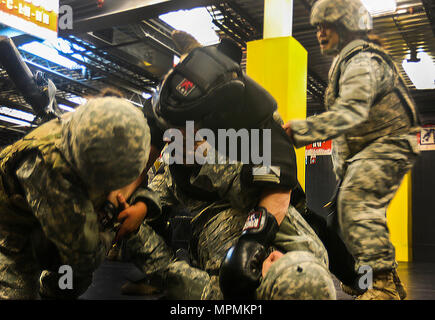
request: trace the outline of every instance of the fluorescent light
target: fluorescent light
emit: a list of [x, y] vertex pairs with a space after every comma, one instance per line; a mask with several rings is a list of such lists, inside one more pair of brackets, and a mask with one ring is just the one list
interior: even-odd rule
[[403, 60], [402, 65], [405, 71], [416, 88], [421, 90], [428, 89], [435, 89], [435, 65], [432, 57], [431, 57], [425, 52], [418, 52], [418, 58], [421, 60], [418, 62], [408, 62], [408, 58]]
[[142, 92], [142, 97], [146, 99], [148, 99], [152, 97], [152, 94], [146, 92]]
[[360, 0], [367, 9], [372, 16], [376, 16], [395, 12], [397, 8], [396, 0]]
[[63, 110], [69, 112], [74, 112], [75, 110], [74, 108], [67, 106], [63, 104], [58, 104], [58, 107]]
[[2, 120], [11, 123], [16, 124], [22, 126], [30, 127], [32, 125], [28, 122], [22, 121], [17, 119], [1, 115], [0, 116], [0, 120]]
[[75, 96], [75, 97], [68, 98], [68, 100], [79, 105], [85, 104], [87, 101], [87, 99], [79, 96]]
[[189, 33], [196, 38], [198, 42], [205, 46], [215, 44], [219, 42], [219, 38], [215, 31], [216, 28], [212, 22], [212, 18], [205, 7], [197, 8], [189, 10], [181, 10], [165, 14], [159, 16], [159, 18], [177, 30], [185, 31]]
[[16, 118], [22, 120], [26, 121], [31, 122], [33, 121], [35, 117], [33, 114], [17, 110], [2, 106], [1, 108], [0, 106], [0, 114]]
[[49, 46], [46, 42], [42, 43], [37, 41], [33, 41], [22, 45], [19, 48], [32, 54], [35, 55], [72, 70], [85, 68], [83, 66], [79, 65], [75, 62], [59, 54], [56, 49]]

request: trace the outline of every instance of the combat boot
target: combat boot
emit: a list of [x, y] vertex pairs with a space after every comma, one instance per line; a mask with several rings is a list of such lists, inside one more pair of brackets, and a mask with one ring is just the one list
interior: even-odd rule
[[373, 277], [373, 285], [372, 289], [369, 289], [364, 293], [356, 298], [356, 300], [400, 300], [400, 297], [394, 281], [394, 270], [383, 272], [375, 273]]
[[350, 286], [344, 284], [340, 282], [340, 287], [342, 291], [348, 295], [355, 297], [356, 297], [364, 293], [366, 291], [364, 290], [360, 291]]
[[403, 284], [400, 279], [396, 269], [394, 269], [393, 272], [393, 279], [396, 286], [396, 288], [401, 300], [403, 300], [407, 297], [407, 293], [405, 288]]
[[[403, 300], [407, 297], [407, 293], [405, 288], [398, 275], [396, 269], [394, 269], [393, 272], [393, 279], [396, 286], [396, 289], [398, 293], [401, 300]], [[360, 291], [354, 288], [349, 286], [342, 283], [340, 283], [340, 287], [344, 293], [345, 293], [351, 296], [356, 297], [364, 293], [366, 291]]]
[[148, 279], [143, 279], [139, 281], [129, 281], [122, 285], [121, 289], [121, 293], [124, 295], [144, 296], [160, 294], [162, 293], [160, 289], [155, 286], [151, 284], [146, 280]]

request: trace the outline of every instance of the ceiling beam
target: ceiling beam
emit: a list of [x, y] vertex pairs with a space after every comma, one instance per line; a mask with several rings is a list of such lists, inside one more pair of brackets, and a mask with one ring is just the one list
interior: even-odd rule
[[75, 34], [79, 34], [128, 24], [138, 23], [143, 20], [157, 17], [165, 13], [182, 9], [187, 9], [214, 4], [222, 2], [217, 0], [188, 0], [184, 1], [174, 0], [106, 0], [100, 9], [95, 3], [93, 8], [88, 8], [85, 10], [80, 10], [79, 3], [77, 8], [74, 7], [75, 2], [70, 3], [73, 9], [74, 15], [73, 28], [70, 30], [59, 30], [60, 35]]

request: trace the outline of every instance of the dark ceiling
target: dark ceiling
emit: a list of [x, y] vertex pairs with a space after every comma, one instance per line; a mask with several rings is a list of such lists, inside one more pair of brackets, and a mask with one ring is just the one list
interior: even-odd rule
[[[174, 54], [179, 55], [170, 38], [172, 28], [157, 17], [161, 14], [180, 9], [186, 9], [199, 6], [206, 6], [220, 35], [230, 37], [237, 41], [245, 51], [247, 41], [262, 39], [264, 0], [213, 1], [209, 0], [182, 1], [176, 0], [107, 0], [103, 1], [91, 0], [61, 0], [60, 5], [71, 5], [74, 13], [74, 25], [72, 30], [60, 30], [60, 36], [74, 44], [70, 52], [60, 54], [86, 67], [85, 72], [81, 69], [73, 70], [20, 50], [23, 57], [32, 71], [44, 71], [54, 82], [58, 90], [57, 97], [59, 102], [72, 107], [77, 106], [76, 98], [98, 94], [101, 89], [107, 87], [117, 88], [131, 101], [139, 105], [144, 104], [144, 94], [153, 90], [172, 64]], [[403, 59], [415, 48], [426, 51], [435, 59], [435, 1], [425, 0], [397, 0], [399, 14], [374, 18], [375, 32], [383, 39], [385, 46], [400, 67]], [[323, 112], [322, 100], [331, 59], [320, 55], [314, 29], [309, 23], [309, 16], [312, 0], [294, 0], [293, 36], [308, 50], [308, 114]], [[30, 107], [16, 90], [5, 71], [0, 68], [0, 105], [14, 109], [32, 112]], [[435, 90], [416, 90], [402, 70], [419, 108], [424, 123], [435, 123]], [[0, 145], [10, 144], [30, 129], [0, 120]], [[27, 34], [12, 38], [17, 45], [33, 40]]]

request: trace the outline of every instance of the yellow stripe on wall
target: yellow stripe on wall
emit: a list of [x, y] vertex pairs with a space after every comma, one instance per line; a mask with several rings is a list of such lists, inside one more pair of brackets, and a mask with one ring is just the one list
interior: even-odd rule
[[396, 249], [396, 261], [412, 261], [412, 237], [411, 239], [412, 231], [412, 184], [411, 173], [408, 173], [404, 178], [401, 185], [387, 210], [387, 222], [390, 233], [391, 240]]

